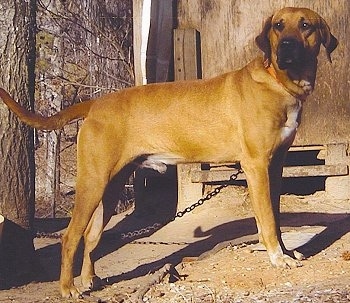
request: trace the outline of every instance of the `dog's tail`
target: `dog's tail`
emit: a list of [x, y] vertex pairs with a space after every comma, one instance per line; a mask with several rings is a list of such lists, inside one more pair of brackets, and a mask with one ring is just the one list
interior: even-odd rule
[[10, 110], [16, 114], [21, 121], [34, 128], [44, 130], [52, 130], [59, 129], [71, 121], [77, 119], [86, 117], [91, 107], [95, 100], [91, 100], [76, 104], [64, 109], [56, 114], [49, 117], [45, 117], [39, 114], [34, 113], [29, 111], [17, 103], [4, 89], [0, 88], [0, 97]]

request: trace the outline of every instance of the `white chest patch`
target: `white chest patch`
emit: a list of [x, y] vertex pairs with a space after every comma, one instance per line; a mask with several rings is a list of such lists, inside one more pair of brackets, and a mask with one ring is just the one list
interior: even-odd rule
[[284, 126], [281, 131], [281, 136], [282, 142], [286, 141], [287, 140], [292, 136], [294, 136], [298, 126], [298, 122], [297, 122], [300, 110], [301, 110], [301, 101], [298, 101], [296, 105], [288, 109], [287, 115], [287, 119]]

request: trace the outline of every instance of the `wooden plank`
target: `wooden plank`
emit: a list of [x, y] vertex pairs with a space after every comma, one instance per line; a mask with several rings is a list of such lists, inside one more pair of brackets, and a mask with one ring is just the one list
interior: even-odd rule
[[196, 30], [192, 29], [175, 29], [174, 32], [174, 60], [175, 76], [175, 80], [188, 80], [197, 79], [197, 73], [198, 69], [197, 62], [197, 46], [196, 48], [197, 40], [197, 34]]
[[307, 146], [291, 146], [289, 150], [289, 152], [309, 151], [317, 151], [317, 150], [321, 151], [326, 150], [326, 149], [325, 145], [309, 145]]
[[[202, 183], [217, 182], [222, 181], [229, 180], [231, 175], [235, 172], [237, 172], [237, 170], [233, 169], [224, 169], [222, 170], [199, 170], [193, 171], [191, 177], [191, 181], [194, 183]], [[236, 180], [245, 180], [245, 175], [243, 174], [238, 175], [238, 176]]]
[[[325, 189], [328, 195], [335, 199], [345, 200], [350, 198], [350, 175], [344, 176], [333, 176], [326, 179], [325, 185]], [[326, 152], [325, 163], [327, 165], [345, 164], [350, 164], [350, 158], [347, 152], [348, 148], [348, 144], [343, 144], [337, 143], [339, 144], [327, 144], [327, 148]]]
[[[311, 166], [301, 166], [285, 167], [283, 170], [283, 177], [287, 178], [294, 177], [301, 177], [324, 176], [344, 176], [349, 174], [349, 170], [347, 165], [317, 165]], [[209, 170], [205, 171], [201, 170], [197, 170], [192, 172], [191, 181], [194, 183], [204, 183], [225, 181], [230, 179], [230, 176], [237, 170], [231, 169], [226, 169], [222, 170], [217, 170], [211, 171]], [[245, 180], [245, 176], [246, 175], [242, 174], [238, 176], [237, 180]]]
[[133, 45], [134, 59], [134, 63], [135, 85], [142, 85], [143, 83], [142, 67], [141, 56], [142, 33], [142, 16], [143, 0], [134, 0], [133, 3]]
[[200, 164], [177, 164], [178, 190], [178, 202], [177, 209], [179, 210], [183, 209], [189, 205], [198, 200], [202, 197], [203, 193], [203, 184], [199, 182], [192, 182], [193, 172], [199, 171], [201, 167]]
[[348, 175], [349, 171], [348, 166], [346, 165], [315, 165], [311, 166], [301, 166], [285, 167], [283, 170], [283, 177], [306, 177], [319, 176], [317, 177], [324, 176], [341, 176]]

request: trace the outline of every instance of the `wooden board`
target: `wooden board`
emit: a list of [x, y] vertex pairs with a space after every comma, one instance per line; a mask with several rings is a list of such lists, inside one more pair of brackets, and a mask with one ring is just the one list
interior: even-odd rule
[[184, 30], [182, 29], [175, 29], [174, 32], [174, 74], [175, 80], [190, 80], [198, 78], [197, 52], [197, 49], [196, 45], [197, 43], [197, 31], [193, 29]]
[[350, 50], [350, 26], [349, 22], [350, 16], [350, 0], [321, 0], [317, 1], [301, 0], [272, 0], [258, 1], [254, 0], [236, 1], [208, 0], [179, 0], [178, 9], [179, 28], [193, 28], [200, 32], [201, 42], [202, 74], [205, 79], [227, 71], [240, 68], [261, 53], [255, 45], [254, 40], [261, 30], [264, 20], [276, 11], [284, 6], [291, 6], [308, 7], [318, 12], [329, 24], [333, 33], [339, 40], [339, 46], [332, 55], [333, 64], [328, 63], [323, 48], [319, 57], [319, 69], [315, 91], [305, 104], [301, 126], [294, 144], [299, 145], [308, 145], [341, 142], [348, 142], [350, 135], [350, 83], [349, 74], [350, 58], [349, 54]]
[[142, 31], [142, 16], [143, 0], [133, 0], [133, 30], [134, 28], [133, 35], [133, 43], [134, 63], [135, 85], [142, 85], [143, 83], [142, 65], [141, 58]]
[[[283, 177], [287, 178], [294, 177], [299, 177], [328, 176], [345, 176], [349, 173], [347, 165], [326, 165], [302, 166], [284, 167], [283, 172]], [[191, 178], [192, 183], [205, 183], [216, 182], [230, 179], [230, 176], [237, 170], [231, 169], [224, 169], [220, 170], [200, 170], [192, 171]], [[245, 180], [245, 174], [240, 174], [236, 180]]]

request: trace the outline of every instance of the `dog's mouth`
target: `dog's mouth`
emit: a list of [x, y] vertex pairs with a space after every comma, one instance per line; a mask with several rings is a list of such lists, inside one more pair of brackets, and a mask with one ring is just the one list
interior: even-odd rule
[[299, 69], [304, 63], [305, 52], [303, 46], [300, 42], [295, 39], [290, 38], [290, 39], [282, 39], [278, 45], [277, 52], [277, 62], [279, 69], [283, 70], [292, 69]]
[[286, 70], [296, 68], [296, 66], [300, 66], [300, 62], [298, 59], [298, 58], [291, 56], [278, 56], [277, 62], [279, 69], [284, 70]]

